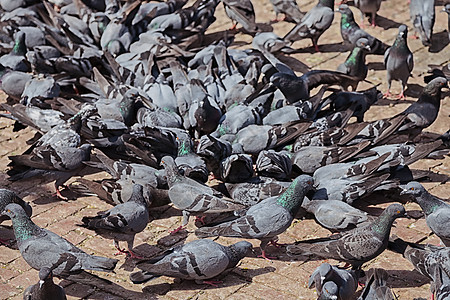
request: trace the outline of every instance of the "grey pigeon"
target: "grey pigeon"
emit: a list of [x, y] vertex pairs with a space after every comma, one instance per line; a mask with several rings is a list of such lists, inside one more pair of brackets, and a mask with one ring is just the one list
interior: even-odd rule
[[352, 265], [354, 269], [359, 269], [362, 264], [376, 257], [386, 249], [392, 224], [396, 218], [405, 217], [405, 210], [403, 206], [399, 204], [391, 204], [379, 217], [369, 224], [358, 227], [352, 230], [330, 236], [331, 237], [300, 241], [295, 244], [287, 247], [288, 254], [293, 255], [313, 255], [328, 259], [334, 259], [348, 263]]
[[347, 4], [341, 4], [338, 9], [341, 14], [341, 20], [340, 25], [341, 31], [341, 35], [344, 41], [354, 46], [356, 45], [357, 40], [361, 38], [365, 38], [369, 41], [370, 49], [370, 53], [374, 54], [383, 55], [388, 46], [378, 39], [369, 34], [360, 28], [356, 22], [355, 23], [354, 17], [352, 12]]
[[352, 51], [346, 59], [346, 61], [338, 66], [337, 71], [353, 76], [358, 77], [361, 81], [365, 79], [367, 75], [368, 68], [365, 62], [365, 58], [367, 53], [371, 50], [368, 40], [365, 38], [361, 38], [357, 40], [357, 41], [355, 46]]
[[442, 12], [446, 12], [448, 16], [448, 26], [447, 33], [448, 31], [449, 41], [450, 39], [450, 3], [448, 4], [446, 4], [442, 10]]
[[25, 32], [19, 31], [16, 35], [15, 42], [13, 48], [9, 54], [4, 55], [0, 57], [0, 64], [11, 69], [11, 70], [18, 71], [26, 72], [30, 71], [30, 67], [28, 62], [26, 60], [25, 56], [27, 49], [25, 43]]
[[66, 240], [58, 235], [48, 230], [38, 227], [26, 214], [22, 207], [17, 204], [13, 203], [7, 205], [2, 214], [6, 215], [11, 218], [15, 235], [20, 252], [25, 261], [33, 268], [39, 270], [45, 267], [50, 267], [56, 264], [61, 259], [62, 254], [72, 257], [52, 270], [55, 275], [66, 277], [79, 273], [83, 270], [95, 270], [105, 272], [112, 272], [117, 264], [118, 260], [104, 257], [89, 255]]
[[63, 300], [67, 299], [64, 289], [59, 285], [55, 284], [53, 281], [53, 276], [52, 269], [48, 267], [42, 267], [39, 271], [39, 283], [30, 286], [24, 291], [23, 300]]
[[418, 33], [419, 37], [421, 41], [424, 46], [430, 46], [432, 42], [433, 27], [435, 22], [435, 0], [410, 0], [410, 17], [416, 33]]
[[[101, 235], [105, 235], [114, 239], [114, 244], [119, 252], [129, 254], [132, 258], [137, 256], [132, 252], [135, 235], [145, 229], [149, 221], [149, 214], [146, 201], [143, 195], [143, 187], [139, 184], [135, 184], [133, 187], [133, 192], [130, 198], [127, 202], [119, 204], [107, 211], [98, 213], [98, 216], [92, 217], [82, 217], [83, 226], [95, 230]], [[119, 245], [119, 240], [123, 240], [127, 242], [128, 251], [122, 250]]]
[[414, 66], [413, 57], [412, 53], [408, 47], [407, 42], [407, 28], [404, 24], [399, 27], [399, 33], [394, 43], [391, 47], [387, 49], [384, 55], [384, 64], [387, 72], [388, 90], [384, 97], [392, 96], [390, 95], [391, 82], [393, 80], [397, 80], [401, 81], [402, 85], [402, 91], [398, 98], [401, 99], [405, 99], [404, 92], [409, 77], [412, 71]]
[[299, 175], [290, 185], [284, 193], [277, 197], [268, 198], [250, 207], [245, 214], [238, 219], [211, 227], [203, 227], [196, 230], [195, 233], [197, 237], [221, 236], [259, 239], [261, 242], [262, 257], [267, 258], [265, 251], [266, 245], [278, 235], [284, 232], [291, 224], [302, 203], [304, 197], [307, 192], [313, 189], [313, 180], [311, 176], [305, 175]]
[[170, 199], [176, 208], [182, 210], [183, 216], [183, 222], [178, 231], [188, 223], [190, 214], [196, 215], [206, 213], [215, 213], [232, 211], [242, 209], [243, 206], [232, 202], [232, 199], [226, 197], [221, 193], [212, 188], [180, 174], [178, 169], [172, 157], [166, 156], [160, 161], [165, 170], [169, 187], [169, 195]]
[[[320, 295], [326, 292], [330, 293], [332, 290], [324, 291], [324, 289], [327, 290], [327, 282], [332, 282], [336, 284], [337, 290], [335, 294], [336, 299], [344, 300], [345, 299], [350, 299], [353, 297], [356, 290], [358, 286], [358, 272], [354, 270], [350, 270], [340, 269], [338, 267], [330, 265], [329, 263], [323, 263], [318, 267], [316, 268], [309, 278], [308, 287], [311, 288], [315, 287], [318, 294]], [[334, 299], [332, 298], [319, 298], [320, 299]]]
[[387, 280], [388, 282], [389, 275], [384, 269], [376, 268], [372, 268], [366, 272], [366, 283], [364, 288], [358, 300], [373, 300], [377, 299], [388, 300], [395, 300], [394, 296], [391, 290], [387, 285]]
[[324, 227], [332, 231], [341, 231], [357, 227], [368, 221], [367, 213], [355, 208], [344, 202], [336, 200], [313, 200], [305, 199], [301, 206], [308, 212], [313, 214], [317, 222]]
[[302, 18], [300, 23], [296, 25], [293, 29], [284, 36], [285, 40], [293, 42], [302, 39], [307, 38], [311, 39], [316, 52], [319, 52], [319, 48], [317, 42], [320, 37], [331, 25], [334, 18], [334, 13], [333, 8], [334, 4], [334, 0], [319, 0], [318, 4], [314, 7]]
[[200, 239], [173, 248], [166, 251], [161, 255], [153, 259], [141, 261], [137, 263], [137, 267], [142, 270], [130, 274], [130, 280], [134, 283], [142, 283], [160, 276], [166, 276], [190, 280], [194, 280], [198, 283], [214, 284], [218, 282], [208, 281], [222, 273], [235, 267], [241, 259], [245, 257], [252, 248], [252, 244], [246, 241], [242, 241], [228, 246], [224, 246], [208, 239]]
[[273, 32], [258, 32], [254, 37], [252, 41], [252, 47], [259, 50], [263, 50], [267, 51], [271, 53], [275, 53], [280, 51], [285, 52], [294, 51], [289, 46], [289, 42], [282, 39], [277, 35]]
[[9, 96], [15, 99], [20, 100], [22, 94], [25, 89], [26, 84], [31, 80], [32, 80], [33, 76], [27, 73], [18, 71], [14, 71], [9, 68], [5, 68], [4, 66], [0, 64], [0, 89], [6, 93]]
[[284, 14], [284, 20], [288, 21], [292, 21], [296, 23], [300, 23], [304, 15], [305, 14], [301, 12], [296, 0], [270, 0], [273, 6], [276, 16], [274, 21], [278, 21], [278, 16], [280, 13]]
[[224, 5], [227, 16], [234, 22], [235, 22], [232, 28], [235, 29], [237, 24], [238, 23], [242, 25], [245, 30], [251, 33], [256, 31], [257, 27], [255, 23], [255, 14], [253, 5], [250, 0], [222, 0], [223, 5]]
[[220, 164], [220, 175], [221, 179], [225, 182], [232, 183], [237, 183], [245, 181], [253, 177], [254, 172], [253, 167], [253, 162], [251, 156], [252, 155], [235, 153], [222, 160]]
[[364, 14], [370, 14], [371, 16], [371, 24], [374, 28], [376, 25], [376, 15], [380, 8], [382, 0], [355, 0], [355, 6], [360, 9], [361, 13], [362, 21], [362, 25], [364, 21]]
[[404, 188], [401, 194], [405, 194], [412, 195], [414, 199], [420, 206], [425, 214], [426, 222], [431, 231], [435, 233], [442, 241], [445, 246], [450, 247], [450, 230], [446, 224], [450, 218], [450, 205], [442, 200], [432, 195], [419, 183], [415, 181], [411, 181]]
[[291, 153], [284, 151], [277, 152], [273, 150], [264, 150], [259, 153], [255, 164], [257, 172], [259, 176], [264, 176], [271, 177], [278, 180], [285, 180], [289, 179], [292, 171]]

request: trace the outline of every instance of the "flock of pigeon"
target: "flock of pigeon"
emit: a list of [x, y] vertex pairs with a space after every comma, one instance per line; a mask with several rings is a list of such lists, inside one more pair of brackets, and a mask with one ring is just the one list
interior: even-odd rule
[[[277, 246], [277, 236], [288, 229], [295, 218], [309, 214], [322, 226], [337, 234], [287, 245], [285, 251], [293, 258], [313, 256], [346, 262], [347, 268], [323, 264], [310, 276], [309, 288], [315, 287], [320, 299], [353, 299], [360, 278], [366, 272], [367, 282], [359, 299], [395, 299], [390, 289], [386, 286], [388, 274], [382, 269], [362, 270], [362, 266], [388, 248], [403, 255], [418, 271], [432, 280], [432, 292], [439, 299], [450, 298], [450, 241], [450, 205], [427, 192], [418, 181], [428, 175], [411, 171], [408, 166], [423, 158], [439, 159], [449, 154], [449, 131], [441, 136], [425, 135], [421, 132], [435, 121], [439, 111], [443, 88], [448, 87], [449, 65], [434, 70], [418, 99], [402, 112], [392, 117], [365, 123], [363, 114], [384, 95], [374, 87], [364, 91], [356, 91], [359, 83], [366, 80], [368, 68], [364, 58], [368, 55], [383, 55], [389, 88], [394, 79], [402, 82], [401, 100], [413, 67], [413, 55], [407, 44], [407, 25], [412, 25], [425, 46], [431, 45], [435, 14], [434, 0], [410, 0], [411, 24], [401, 25], [393, 45], [387, 45], [358, 26], [348, 3], [338, 5], [342, 38], [352, 49], [346, 60], [334, 70], [312, 70], [298, 77], [290, 67], [279, 60], [274, 53], [293, 53], [292, 42], [309, 37], [316, 51], [320, 51], [319, 38], [331, 25], [336, 13], [334, 0], [319, 0], [317, 5], [305, 14], [294, 0], [271, 0], [277, 16], [284, 13], [284, 20], [295, 23], [283, 39], [258, 27], [251, 1], [221, 0], [234, 26], [253, 37], [252, 47], [246, 50], [229, 48], [233, 41], [231, 30], [215, 41], [207, 41], [204, 33], [215, 20], [214, 13], [220, 0], [198, 0], [188, 5], [185, 0], [150, 1], [90, 0], [1, 0], [1, 28], [0, 87], [8, 96], [2, 116], [16, 120], [15, 130], [30, 126], [37, 131], [25, 154], [10, 156], [10, 181], [40, 176], [54, 182], [58, 197], [65, 198], [61, 193], [70, 177], [104, 171], [112, 177], [99, 181], [80, 180], [69, 187], [81, 196], [94, 193], [115, 206], [107, 211], [81, 218], [80, 224], [113, 241], [117, 249], [135, 261], [138, 271], [130, 274], [131, 282], [142, 283], [159, 276], [169, 276], [214, 285], [216, 276], [235, 267], [243, 257], [251, 254], [252, 244], [244, 240], [226, 247], [206, 237], [221, 236], [260, 240], [261, 258], [272, 259], [267, 252], [269, 244]], [[33, 223], [31, 207], [13, 192], [3, 189], [0, 193], [1, 222], [10, 217], [18, 247], [25, 261], [39, 272], [39, 283], [25, 290], [24, 299], [66, 299], [64, 290], [53, 283], [52, 275], [70, 280], [88, 282], [94, 275], [84, 270], [113, 272], [119, 260], [90, 255], [56, 234]], [[353, 207], [353, 202], [376, 191], [388, 191], [394, 195], [409, 194], [422, 208], [427, 224], [445, 246], [417, 244], [389, 237], [394, 219], [408, 216], [402, 204], [392, 204], [376, 217]], [[150, 221], [149, 208], [170, 204], [183, 213], [182, 225], [170, 234], [176, 234], [188, 224], [190, 215], [196, 216], [197, 240], [166, 250], [157, 257], [144, 257], [133, 251], [135, 235], [145, 230]], [[367, 13], [374, 27], [382, 0], [355, 0], [354, 5], [361, 10], [362, 25]], [[212, 177], [220, 184], [207, 186]], [[120, 241], [127, 242], [127, 250], [120, 247]], [[450, 3], [444, 9], [450, 14]], [[384, 96], [391, 97], [389, 89]]]

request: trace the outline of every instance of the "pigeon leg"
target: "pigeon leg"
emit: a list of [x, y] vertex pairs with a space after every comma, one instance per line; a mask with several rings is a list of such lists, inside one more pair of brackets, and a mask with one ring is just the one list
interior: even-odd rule
[[201, 283], [206, 284], [213, 286], [214, 287], [218, 287], [218, 284], [222, 284], [224, 282], [222, 281], [216, 281], [211, 280], [207, 281], [204, 281]]
[[372, 27], [376, 27], [376, 13], [373, 13], [372, 16], [371, 21], [371, 25]]
[[201, 223], [202, 225], [206, 225], [206, 224], [204, 220], [206, 216], [204, 215], [202, 216], [196, 216], [195, 222], [197, 222], [197, 221]]
[[133, 259], [144, 259], [144, 257], [140, 256], [135, 253], [130, 249], [126, 252], [128, 252], [127, 255], [128, 256]]
[[383, 98], [387, 98], [392, 97], [392, 93], [391, 95], [389, 88], [388, 90], [384, 95], [383, 93]]
[[277, 240], [272, 240], [271, 239], [270, 244], [277, 248], [279, 248], [283, 246], [286, 246], [286, 244], [282, 244], [277, 242]]
[[262, 254], [257, 256], [265, 259], [269, 261], [270, 261], [276, 258], [277, 257], [273, 257], [267, 256], [265, 250], [262, 250]]
[[405, 100], [406, 98], [403, 91], [397, 96], [397, 98], [395, 99], [400, 100]]
[[281, 20], [278, 19], [278, 15], [280, 14], [276, 13], [275, 19], [272, 19], [271, 22], [278, 22]]
[[232, 20], [232, 26], [228, 29], [231, 30], [236, 30], [237, 24], [236, 22], [235, 24]]
[[320, 53], [320, 51], [317, 43], [313, 41], [313, 45], [316, 52], [319, 53]]
[[184, 229], [185, 229], [183, 225], [180, 226], [174, 230], [173, 230], [169, 232], [171, 236], [172, 235], [173, 235], [179, 232]]
[[114, 254], [115, 256], [119, 255], [124, 254], [128, 255], [129, 252], [127, 250], [123, 249], [120, 248], [118, 241], [114, 240], [114, 245], [118, 252]]
[[61, 194], [61, 191], [69, 188], [67, 187], [69, 186], [63, 185], [56, 185], [56, 182], [55, 185], [56, 193], [54, 195], [58, 198], [64, 201], [68, 201], [69, 199]]

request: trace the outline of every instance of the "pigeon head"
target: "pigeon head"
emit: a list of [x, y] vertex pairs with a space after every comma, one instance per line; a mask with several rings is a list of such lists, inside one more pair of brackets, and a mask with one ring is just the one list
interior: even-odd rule
[[432, 96], [438, 96], [438, 94], [440, 99], [440, 97], [441, 89], [447, 87], [448, 89], [448, 82], [446, 78], [442, 77], [437, 77], [429, 82], [425, 87], [423, 90], [423, 94], [426, 94]]
[[28, 217], [24, 209], [18, 204], [14, 203], [11, 203], [7, 205], [3, 211], [2, 214], [7, 216], [13, 219], [24, 217], [28, 218]]
[[42, 267], [39, 272], [39, 285], [41, 289], [42, 287], [42, 285], [48, 280], [52, 280], [53, 276], [52, 277], [52, 272], [51, 268], [47, 267]]
[[412, 181], [407, 184], [401, 192], [400, 194], [402, 195], [407, 194], [411, 195], [420, 196], [425, 190], [423, 186], [418, 182], [414, 181]]
[[342, 14], [350, 14], [351, 12], [351, 11], [348, 5], [346, 4], [342, 4], [338, 6], [337, 12], [340, 12]]
[[334, 4], [334, 0], [319, 0], [319, 4], [322, 6], [324, 6], [328, 7], [333, 8]]
[[357, 40], [356, 45], [357, 47], [368, 50], [369, 51], [371, 51], [370, 44], [369, 46], [369, 41], [365, 38], [361, 38]]
[[236, 256], [240, 259], [244, 257], [252, 250], [253, 246], [250, 242], [246, 241], [241, 241], [239, 242], [234, 244], [230, 246], [230, 248]]
[[25, 43], [25, 33], [22, 31], [20, 31], [16, 33], [16, 34], [14, 46], [12, 50], [12, 53], [16, 55], [25, 55], [27, 51]]
[[386, 208], [385, 213], [388, 215], [392, 216], [393, 218], [397, 218], [406, 216], [406, 212], [404, 207], [400, 204], [392, 204]]
[[332, 281], [328, 281], [323, 285], [321, 294], [318, 299], [326, 299], [337, 300], [339, 291], [338, 286]]
[[398, 36], [404, 38], [408, 37], [407, 36], [407, 34], [408, 30], [406, 25], [403, 24], [399, 26], [399, 31]]
[[445, 12], [449, 14], [450, 16], [450, 3], [448, 4], [446, 4], [443, 8], [441, 12]]

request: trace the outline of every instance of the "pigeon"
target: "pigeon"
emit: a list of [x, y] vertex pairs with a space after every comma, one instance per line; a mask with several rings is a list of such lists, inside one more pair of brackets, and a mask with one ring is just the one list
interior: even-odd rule
[[[83, 226], [95, 230], [101, 235], [105, 235], [113, 238], [115, 246], [120, 253], [125, 253], [133, 257], [139, 257], [132, 252], [135, 235], [145, 229], [149, 221], [149, 214], [146, 201], [143, 195], [143, 186], [139, 184], [135, 184], [133, 187], [133, 192], [130, 198], [127, 202], [119, 204], [107, 211], [98, 213], [98, 216], [92, 217], [82, 217]], [[119, 240], [123, 240], [127, 242], [128, 251], [120, 249]]]
[[[410, 262], [419, 273], [429, 278], [433, 281], [430, 288], [432, 293], [441, 294], [448, 293], [448, 287], [446, 290], [440, 286], [443, 282], [440, 280], [443, 275], [446, 277], [446, 283], [448, 286], [450, 274], [450, 253], [448, 247], [443, 247], [406, 242], [398, 237], [389, 241], [388, 249], [401, 254]], [[437, 299], [446, 299], [444, 297]]]
[[[358, 286], [358, 272], [354, 270], [349, 270], [341, 269], [328, 263], [323, 263], [318, 267], [317, 267], [311, 275], [309, 279], [308, 286], [310, 289], [315, 287], [318, 294], [320, 295], [325, 292], [324, 288], [328, 294], [332, 291], [327, 289], [327, 282], [332, 282], [336, 284], [337, 290], [334, 294], [337, 297], [333, 299], [353, 299], [352, 298]], [[331, 299], [333, 298], [322, 298], [325, 299]]]
[[369, 34], [360, 28], [356, 22], [355, 23], [354, 17], [352, 12], [347, 4], [341, 4], [337, 11], [341, 13], [341, 18], [340, 27], [341, 35], [344, 41], [354, 46], [355, 46], [358, 39], [362, 38], [366, 38], [370, 47], [370, 53], [373, 54], [383, 55], [386, 50], [388, 46], [378, 39]]
[[382, 0], [355, 0], [355, 6], [361, 11], [362, 25], [364, 22], [364, 14], [370, 14], [371, 16], [371, 24], [374, 28], [376, 25], [376, 15], [380, 8]]
[[33, 77], [32, 75], [27, 73], [18, 71], [14, 71], [9, 68], [5, 68], [4, 66], [0, 64], [0, 86], [1, 90], [14, 99], [20, 100], [22, 94], [25, 89], [27, 83], [31, 81]]
[[229, 246], [224, 246], [208, 239], [199, 239], [173, 248], [166, 251], [161, 255], [156, 258], [148, 260], [142, 260], [137, 263], [137, 267], [142, 270], [130, 274], [130, 280], [136, 284], [145, 282], [159, 276], [166, 276], [190, 280], [194, 280], [199, 284], [203, 283], [215, 285], [218, 282], [207, 281], [235, 267], [241, 259], [245, 257], [252, 248], [252, 244], [246, 241], [241, 241]]
[[227, 16], [231, 19], [234, 24], [231, 29], [235, 29], [238, 23], [242, 25], [245, 30], [251, 33], [256, 31], [257, 27], [255, 23], [255, 14], [253, 5], [250, 0], [222, 0]]
[[182, 225], [174, 231], [176, 232], [180, 230], [188, 224], [190, 214], [196, 215], [206, 213], [216, 213], [233, 211], [245, 208], [241, 204], [234, 203], [232, 199], [226, 197], [221, 193], [212, 188], [180, 174], [178, 169], [172, 157], [166, 156], [161, 159], [161, 164], [164, 168], [166, 172], [167, 180], [169, 187], [169, 195], [170, 199], [176, 208], [182, 210], [183, 216], [183, 220]]
[[313, 190], [313, 180], [311, 176], [307, 175], [300, 175], [293, 181], [283, 194], [277, 197], [268, 198], [249, 208], [244, 215], [237, 219], [232, 221], [223, 223], [212, 227], [201, 227], [195, 231], [196, 236], [201, 238], [215, 236], [221, 236], [247, 238], [258, 239], [261, 241], [262, 257], [268, 259], [265, 252], [266, 245], [278, 235], [284, 232], [291, 224], [300, 207], [304, 197], [308, 191]]
[[446, 4], [442, 10], [442, 12], [446, 12], [448, 16], [448, 28], [447, 33], [448, 31], [449, 41], [450, 39], [450, 3], [448, 4]]
[[450, 217], [450, 205], [438, 198], [432, 195], [419, 183], [415, 181], [411, 181], [404, 188], [400, 194], [403, 195], [403, 194], [412, 195], [414, 199], [420, 206], [425, 214], [426, 222], [431, 231], [437, 235], [442, 241], [445, 246], [450, 247], [450, 233], [449, 229], [446, 225]]
[[418, 33], [419, 37], [421, 41], [424, 46], [431, 46], [432, 42], [433, 27], [435, 22], [435, 0], [410, 0], [410, 15], [411, 21], [414, 27], [415, 32]]
[[407, 28], [404, 24], [399, 27], [399, 33], [394, 43], [391, 47], [387, 49], [384, 55], [384, 64], [387, 72], [388, 90], [384, 96], [387, 97], [391, 96], [390, 92], [391, 84], [391, 80], [400, 80], [402, 84], [402, 91], [398, 98], [399, 99], [405, 99], [404, 92], [409, 76], [410, 76], [414, 66], [413, 55], [408, 47], [407, 42]]
[[310, 200], [306, 198], [302, 204], [302, 208], [314, 215], [316, 221], [324, 227], [332, 231], [341, 231], [355, 228], [368, 221], [367, 213], [355, 208], [344, 202], [336, 200]]
[[304, 15], [300, 10], [296, 1], [297, 0], [270, 0], [271, 3], [275, 12], [276, 16], [274, 21], [278, 21], [278, 16], [280, 13], [284, 14], [284, 19], [282, 20], [288, 21], [292, 21], [296, 23], [300, 23]]
[[290, 153], [286, 151], [277, 152], [273, 150], [264, 150], [259, 153], [255, 164], [257, 172], [259, 176], [264, 176], [271, 177], [278, 180], [285, 180], [289, 179], [292, 169], [292, 164], [291, 160]]
[[246, 182], [232, 184], [234, 183], [225, 183], [225, 186], [232, 199], [237, 202], [249, 207], [254, 205], [263, 200], [268, 198], [281, 195], [289, 186], [292, 183], [283, 181], [277, 181], [272, 178], [268, 177], [254, 177]]
[[318, 4], [305, 14], [300, 23], [299, 23], [290, 31], [284, 36], [284, 39], [291, 42], [294, 42], [301, 39], [307, 38], [311, 39], [316, 52], [320, 52], [317, 42], [320, 37], [331, 25], [334, 18], [334, 13], [333, 8], [334, 4], [334, 0], [319, 0]]
[[306, 100], [310, 98], [310, 91], [314, 88], [322, 84], [335, 84], [340, 85], [346, 89], [349, 85], [354, 87], [360, 82], [358, 78], [344, 74], [340, 72], [324, 70], [312, 70], [299, 77], [290, 74], [282, 73], [275, 73], [270, 78], [270, 83], [280, 89], [280, 90], [286, 98], [288, 103], [293, 103], [300, 100]]
[[386, 208], [380, 216], [372, 222], [366, 225], [358, 227], [354, 229], [325, 238], [321, 238], [317, 239], [300, 241], [293, 245], [287, 246], [287, 253], [293, 256], [298, 255], [313, 255], [328, 259], [334, 259], [348, 263], [352, 265], [353, 269], [358, 269], [366, 262], [376, 257], [386, 249], [392, 224], [396, 218], [404, 217], [406, 213], [404, 207], [399, 204], [392, 204]]
[[387, 280], [388, 282], [389, 274], [383, 269], [377, 268], [373, 268], [368, 270], [366, 276], [367, 277], [365, 286], [358, 300], [371, 300], [376, 299], [391, 300], [395, 300], [394, 296], [391, 290], [387, 285]]
[[368, 68], [365, 62], [365, 58], [367, 53], [371, 50], [368, 40], [365, 38], [361, 38], [357, 40], [356, 45], [352, 51], [346, 59], [346, 61], [338, 66], [337, 71], [341, 72], [348, 75], [358, 77], [361, 81], [365, 79], [367, 75]]
[[261, 51], [261, 52], [266, 51], [270, 53], [283, 52], [289, 52], [294, 50], [289, 47], [289, 43], [281, 38], [273, 32], [258, 32], [254, 37], [252, 41], [252, 47]]
[[233, 183], [237, 183], [245, 181], [251, 178], [254, 172], [253, 167], [253, 163], [251, 155], [245, 154], [241, 154], [235, 153], [222, 160], [219, 167], [220, 169], [220, 177], [224, 182]]
[[29, 63], [26, 60], [25, 56], [27, 49], [25, 43], [25, 34], [23, 31], [19, 31], [16, 35], [15, 42], [13, 48], [9, 54], [4, 55], [0, 57], [0, 64], [5, 67], [9, 68], [14, 71], [28, 72], [30, 69]]
[[53, 278], [52, 269], [48, 267], [42, 267], [39, 271], [39, 283], [30, 286], [24, 291], [23, 300], [63, 300], [67, 299], [64, 289], [59, 285], [58, 285], [53, 282]]
[[48, 230], [38, 227], [26, 214], [22, 207], [17, 204], [13, 203], [7, 205], [1, 214], [6, 215], [11, 218], [15, 236], [17, 241], [18, 248], [24, 259], [33, 269], [39, 270], [45, 267], [50, 267], [54, 265], [61, 259], [61, 255], [66, 255], [72, 258], [64, 262], [53, 269], [53, 274], [66, 278], [79, 273], [83, 270], [93, 270], [105, 272], [112, 272], [119, 260], [91, 255], [86, 253], [58, 235]]

